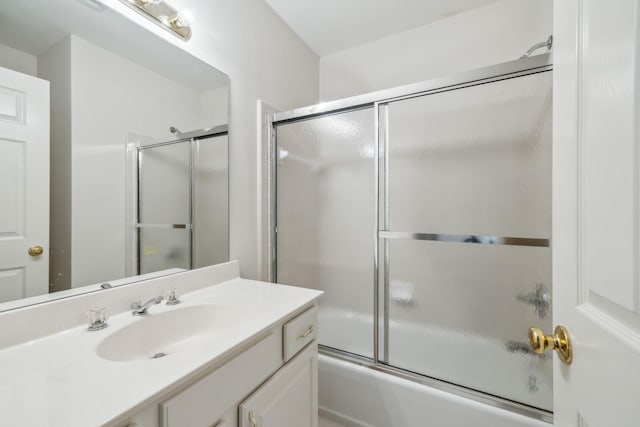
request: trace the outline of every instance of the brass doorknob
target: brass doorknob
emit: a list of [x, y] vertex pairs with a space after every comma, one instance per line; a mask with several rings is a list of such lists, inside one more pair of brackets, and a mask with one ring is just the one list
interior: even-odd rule
[[545, 335], [541, 329], [532, 327], [528, 330], [528, 335], [531, 347], [534, 352], [541, 355], [548, 348], [555, 350], [562, 362], [566, 364], [571, 364], [573, 355], [572, 348], [571, 339], [567, 329], [563, 326], [558, 325], [554, 331], [554, 335], [549, 336]]
[[44, 249], [42, 246], [36, 245], [37, 246], [33, 246], [28, 249], [28, 254], [33, 257], [36, 257], [41, 255], [44, 253]]

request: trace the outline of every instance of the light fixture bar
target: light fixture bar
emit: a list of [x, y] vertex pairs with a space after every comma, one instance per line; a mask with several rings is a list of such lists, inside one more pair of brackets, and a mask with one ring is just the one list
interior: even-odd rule
[[186, 41], [190, 39], [192, 35], [192, 31], [188, 20], [185, 15], [174, 8], [163, 0], [120, 0], [120, 2], [128, 6], [168, 31]]

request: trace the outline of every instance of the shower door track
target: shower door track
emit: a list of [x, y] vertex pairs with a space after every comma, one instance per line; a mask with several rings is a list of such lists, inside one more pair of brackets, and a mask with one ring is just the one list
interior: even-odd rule
[[[373, 261], [373, 359], [358, 356], [348, 352], [320, 345], [322, 353], [399, 377], [407, 379], [474, 400], [552, 423], [554, 413], [487, 393], [388, 365], [381, 361], [380, 352], [381, 347], [384, 359], [388, 361], [388, 286], [384, 286], [384, 317], [380, 320], [380, 266], [384, 266], [382, 282], [388, 283], [388, 239], [440, 240], [446, 242], [460, 236], [430, 233], [401, 233], [388, 231], [388, 197], [381, 197], [380, 191], [381, 187], [386, 191], [389, 183], [381, 182], [381, 177], [385, 177], [388, 166], [388, 142], [386, 114], [388, 104], [395, 101], [455, 90], [551, 71], [553, 67], [551, 54], [546, 53], [458, 74], [394, 88], [274, 114], [269, 117], [268, 149], [270, 154], [267, 166], [269, 213], [269, 254], [268, 273], [270, 281], [277, 282], [277, 178], [276, 163], [278, 158], [276, 129], [278, 125], [312, 119], [317, 117], [366, 108], [373, 108], [375, 133], [374, 151], [375, 165], [374, 209], [375, 227], [373, 231], [374, 246]], [[550, 247], [551, 239], [544, 239], [502, 236], [478, 236], [495, 239], [491, 244], [545, 247]], [[384, 330], [384, 342], [380, 346], [380, 322]], [[380, 260], [380, 239], [385, 250]], [[381, 163], [381, 151], [385, 155]], [[458, 242], [473, 244], [478, 242]]]
[[458, 89], [464, 87], [504, 80], [552, 70], [553, 69], [551, 53], [543, 54], [456, 74], [452, 76], [434, 79], [370, 93], [322, 103], [315, 105], [273, 114], [270, 118], [270, 124], [274, 125], [311, 118], [337, 112], [372, 106], [376, 103], [385, 103], [391, 101]]

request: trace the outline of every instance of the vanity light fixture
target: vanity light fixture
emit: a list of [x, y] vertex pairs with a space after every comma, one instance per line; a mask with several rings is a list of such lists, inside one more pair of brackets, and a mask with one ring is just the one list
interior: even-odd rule
[[187, 14], [178, 11], [163, 0], [119, 0], [123, 3], [175, 35], [187, 42], [191, 37], [192, 33], [190, 25], [190, 20]]

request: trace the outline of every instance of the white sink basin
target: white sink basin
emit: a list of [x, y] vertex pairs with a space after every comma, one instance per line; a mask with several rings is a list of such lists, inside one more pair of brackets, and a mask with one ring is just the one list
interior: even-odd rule
[[98, 345], [97, 354], [104, 359], [115, 361], [132, 361], [168, 357], [185, 349], [196, 346], [204, 341], [214, 339], [239, 322], [242, 318], [239, 312], [231, 307], [223, 305], [210, 304], [176, 308], [169, 311], [157, 313], [150, 312], [142, 318], [136, 318], [134, 323], [108, 336]]

